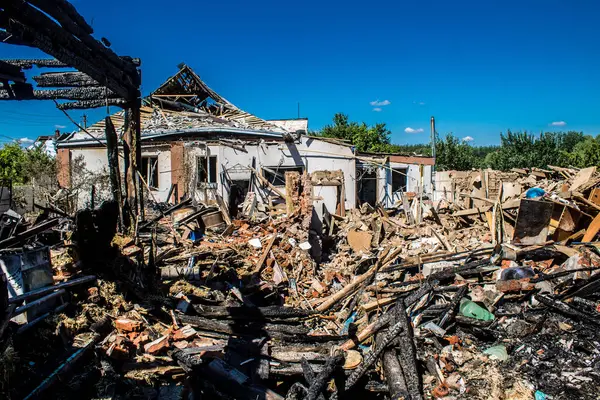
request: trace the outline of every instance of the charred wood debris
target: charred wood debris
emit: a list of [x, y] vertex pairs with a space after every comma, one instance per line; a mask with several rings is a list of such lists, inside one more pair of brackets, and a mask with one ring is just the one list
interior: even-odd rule
[[[600, 255], [596, 241], [600, 225], [600, 175], [593, 168], [582, 170], [555, 168], [548, 170], [516, 170], [508, 177], [494, 171], [473, 171], [440, 200], [427, 199], [408, 192], [399, 207], [385, 209], [364, 204], [358, 209], [325, 213], [322, 232], [311, 230], [313, 201], [310, 175], [286, 174], [287, 195], [269, 204], [256, 203], [251, 192], [231, 217], [226, 207], [198, 203], [192, 200], [147, 205], [146, 220], [130, 235], [117, 232], [119, 209], [110, 201], [70, 216], [48, 204], [37, 222], [28, 224], [26, 218], [9, 218], [2, 231], [2, 264], [4, 272], [1, 325], [0, 388], [3, 398], [191, 399], [212, 398], [251, 399], [437, 398], [456, 399], [596, 398], [600, 359], [599, 322]], [[16, 294], [14, 278], [6, 273], [7, 258], [39, 248], [49, 249], [52, 281]], [[23, 267], [23, 281], [32, 280]], [[16, 321], [24, 313], [27, 321]]]

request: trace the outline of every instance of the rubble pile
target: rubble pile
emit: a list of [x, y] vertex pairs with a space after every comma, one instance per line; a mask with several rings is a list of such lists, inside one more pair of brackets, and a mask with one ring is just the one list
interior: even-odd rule
[[[600, 227], [600, 175], [593, 169], [554, 168], [547, 170], [516, 170], [507, 175], [484, 170], [458, 175], [440, 198], [430, 199], [409, 192], [393, 210], [366, 204], [346, 212], [342, 204], [318, 218], [308, 176], [285, 176], [290, 193], [276, 193], [281, 203], [258, 204], [250, 192], [232, 220], [225, 206], [199, 204], [190, 199], [174, 205], [155, 205], [133, 235], [115, 234], [101, 224], [115, 214], [110, 206], [78, 213], [72, 235], [50, 243], [54, 281], [16, 294], [10, 292], [3, 304], [7, 311], [0, 333], [2, 340], [0, 391], [4, 398], [29, 398], [53, 396], [59, 398], [154, 399], [220, 398], [243, 399], [391, 398], [396, 399], [542, 399], [597, 398], [596, 385], [600, 363], [600, 274], [600, 252], [596, 240]], [[36, 235], [56, 225], [28, 229], [34, 233], [6, 238], [21, 250], [5, 248], [3, 258], [41, 246]], [[38, 312], [22, 322], [13, 318], [24, 309]]]

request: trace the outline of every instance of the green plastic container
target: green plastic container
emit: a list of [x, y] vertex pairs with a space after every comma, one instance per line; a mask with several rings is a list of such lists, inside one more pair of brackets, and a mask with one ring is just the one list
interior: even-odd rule
[[472, 318], [479, 320], [486, 321], [490, 321], [495, 319], [495, 316], [485, 308], [470, 300], [463, 298], [460, 303], [460, 307], [459, 309], [461, 314], [467, 317]]

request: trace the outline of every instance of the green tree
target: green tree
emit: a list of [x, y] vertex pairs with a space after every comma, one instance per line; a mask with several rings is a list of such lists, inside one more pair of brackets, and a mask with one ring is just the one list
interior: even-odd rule
[[572, 152], [563, 155], [569, 166], [580, 168], [585, 168], [591, 166], [600, 166], [600, 136], [595, 138], [591, 136], [587, 136], [584, 140], [579, 142], [573, 147]]
[[56, 180], [56, 175], [57, 171], [55, 159], [48, 154], [44, 149], [43, 146], [35, 146], [26, 150], [25, 149], [22, 171], [25, 179], [29, 182], [34, 179], [39, 183], [48, 184], [46, 185], [53, 184]]
[[25, 177], [22, 170], [25, 158], [25, 152], [18, 143], [7, 143], [0, 150], [0, 178], [3, 180], [11, 181], [15, 184], [24, 183]]
[[4, 180], [9, 180], [16, 185], [30, 183], [34, 178], [38, 184], [51, 185], [56, 181], [56, 166], [54, 158], [48, 155], [41, 146], [35, 146], [28, 149], [23, 149], [18, 143], [6, 143], [0, 150], [0, 178]]
[[444, 139], [440, 139], [436, 134], [436, 169], [441, 170], [468, 170], [479, 167], [479, 163], [478, 163], [473, 150], [473, 147], [450, 133], [446, 135]]
[[377, 152], [384, 151], [390, 143], [390, 132], [384, 123], [379, 123], [373, 126], [369, 126], [364, 123], [360, 123], [349, 121], [348, 115], [341, 113], [336, 113], [333, 119], [333, 125], [326, 125], [319, 134], [324, 137], [338, 138], [347, 141], [355, 146], [358, 152]]

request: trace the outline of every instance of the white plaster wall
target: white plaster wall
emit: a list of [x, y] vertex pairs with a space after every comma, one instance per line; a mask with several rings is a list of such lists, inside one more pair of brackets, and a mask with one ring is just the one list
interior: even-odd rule
[[[228, 188], [224, 185], [223, 172], [232, 180], [250, 180], [251, 171], [248, 167], [252, 165], [252, 158], [256, 158], [256, 169], [260, 171], [264, 167], [282, 167], [303, 166], [309, 173], [325, 170], [342, 170], [344, 174], [345, 186], [346, 208], [355, 208], [356, 184], [355, 160], [350, 148], [303, 137], [300, 144], [291, 144], [280, 142], [273, 143], [265, 142], [259, 144], [245, 145], [243, 151], [224, 145], [209, 145], [210, 154], [218, 154], [217, 160], [219, 177], [218, 191], [225, 200], [228, 196]], [[195, 156], [203, 152], [193, 144], [189, 144], [189, 154]], [[285, 193], [283, 186], [280, 190]]]
[[[391, 207], [401, 200], [399, 195], [392, 196], [392, 174], [395, 174], [389, 168], [393, 169], [402, 168], [407, 168], [407, 192], [414, 192], [418, 194], [420, 182], [420, 167], [416, 164], [408, 164], [404, 163], [390, 162], [385, 170], [386, 181], [383, 185], [387, 191], [380, 191], [380, 201], [385, 204], [385, 206]], [[431, 196], [433, 194], [432, 187], [432, 168], [428, 165], [423, 165], [423, 193]], [[379, 170], [382, 171], [383, 167]]]
[[[77, 158], [82, 157], [85, 164], [85, 169], [91, 173], [108, 174], [108, 169], [107, 152], [106, 148], [88, 148], [84, 149], [71, 149], [71, 162], [73, 163]], [[79, 188], [79, 192], [77, 196], [77, 208], [81, 208], [88, 207], [91, 203], [91, 193], [92, 185], [96, 186], [96, 205], [98, 205], [100, 201], [105, 200], [110, 198], [110, 192], [106, 190], [103, 190], [97, 186], [93, 178], [84, 176], [86, 183]]]
[[151, 192], [157, 202], [166, 202], [167, 200], [168, 193], [170, 189], [172, 181], [171, 176], [171, 158], [170, 147], [166, 146], [163, 146], [159, 148], [142, 147], [142, 157], [158, 156], [158, 188], [150, 190]]
[[[349, 147], [334, 144], [310, 138], [302, 137], [299, 144], [279, 142], [262, 142], [258, 144], [246, 144], [243, 151], [221, 144], [207, 144], [201, 141], [185, 142], [185, 161], [188, 165], [190, 189], [194, 189], [196, 200], [210, 202], [215, 200], [215, 193], [219, 193], [227, 202], [228, 188], [224, 183], [223, 175], [225, 172], [230, 180], [249, 180], [251, 173], [249, 167], [252, 163], [252, 158], [256, 157], [256, 168], [283, 166], [303, 166], [309, 173], [326, 170], [342, 170], [345, 181], [346, 208], [350, 209], [356, 207], [356, 171], [354, 155]], [[159, 179], [158, 190], [151, 190], [157, 201], [165, 201], [171, 186], [171, 155], [168, 146], [151, 147], [147, 145], [142, 148], [142, 156], [158, 155]], [[215, 190], [209, 189], [201, 190], [196, 187], [196, 156], [217, 155], [217, 173], [218, 183]], [[88, 169], [97, 173], [107, 166], [106, 148], [71, 149], [73, 159], [79, 155], [83, 155]], [[385, 182], [385, 176], [381, 176], [382, 182]], [[121, 174], [123, 171], [123, 166], [121, 161]]]
[[83, 156], [84, 161], [86, 169], [92, 172], [99, 172], [108, 165], [107, 156], [107, 152], [106, 148], [89, 148], [85, 149], [71, 149], [71, 159], [72, 161], [81, 156]]

